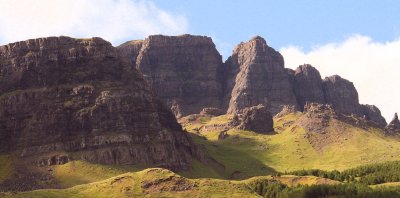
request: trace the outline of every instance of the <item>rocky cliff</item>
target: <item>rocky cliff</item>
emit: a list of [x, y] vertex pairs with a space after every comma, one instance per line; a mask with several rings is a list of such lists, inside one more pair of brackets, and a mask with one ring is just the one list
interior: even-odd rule
[[[136, 66], [143, 74], [150, 83], [159, 97], [171, 108], [176, 117], [198, 113], [204, 108], [209, 107], [217, 108], [221, 106], [221, 101], [222, 89], [221, 78], [218, 76], [222, 66], [222, 58], [212, 41], [210, 37], [185, 35], [179, 36], [170, 36], [154, 35], [145, 39], [137, 56], [136, 61]], [[134, 57], [137, 50], [131, 50]], [[121, 46], [117, 48], [123, 49], [127, 47]]]
[[394, 117], [390, 123], [386, 126], [386, 130], [390, 133], [400, 133], [400, 123], [397, 113], [395, 113]]
[[342, 78], [338, 74], [333, 76], [327, 77], [323, 80], [323, 88], [325, 95], [326, 103], [332, 104], [333, 108], [338, 112], [346, 114], [361, 114], [360, 110], [360, 106], [358, 97], [358, 93], [354, 86], [352, 82]]
[[[109, 164], [140, 164], [165, 167], [175, 170], [181, 170], [189, 167], [191, 156], [195, 155], [196, 150], [189, 138], [182, 130], [172, 113], [156, 98], [148, 85], [137, 70], [119, 56], [117, 51], [110, 43], [99, 38], [85, 39], [75, 39], [67, 37], [49, 37], [18, 42], [0, 47], [0, 152], [15, 152], [18, 156], [45, 162], [51, 162], [59, 158], [65, 161], [76, 159], [82, 159], [91, 162]], [[67, 157], [54, 157], [52, 153], [63, 154]]]
[[319, 71], [310, 65], [306, 64], [298, 67], [293, 73], [293, 82], [294, 92], [296, 96], [298, 104], [300, 109], [303, 109], [307, 102], [310, 103], [316, 103], [325, 104], [325, 98], [323, 88], [322, 80]]
[[240, 113], [247, 107], [257, 106], [257, 105], [261, 104], [267, 107], [272, 114], [280, 112], [284, 105], [298, 105], [288, 76], [284, 67], [284, 60], [281, 54], [268, 46], [266, 42], [263, 38], [257, 36], [247, 42], [241, 43], [235, 48], [231, 57], [229, 57], [225, 64], [226, 73], [233, 76], [227, 76], [227, 88], [230, 101], [229, 102], [228, 113]]
[[376, 106], [359, 104], [358, 95], [353, 83], [336, 75], [322, 79], [317, 69], [307, 64], [299, 66], [296, 70], [285, 69], [283, 56], [269, 46], [263, 38], [257, 36], [247, 42], [243, 42], [236, 46], [232, 54], [225, 63], [222, 63], [221, 57], [211, 39], [207, 37], [186, 35], [178, 36], [157, 36], [150, 36], [143, 41], [133, 41], [127, 42], [118, 47], [118, 52], [142, 72], [153, 87], [158, 96], [171, 108], [177, 118], [200, 112], [204, 108], [232, 114], [241, 114], [247, 108], [261, 104], [265, 106], [273, 115], [281, 111], [285, 105], [302, 111], [306, 103], [331, 104], [336, 112], [349, 115], [353, 114], [374, 122], [381, 127], [386, 126], [386, 122]]

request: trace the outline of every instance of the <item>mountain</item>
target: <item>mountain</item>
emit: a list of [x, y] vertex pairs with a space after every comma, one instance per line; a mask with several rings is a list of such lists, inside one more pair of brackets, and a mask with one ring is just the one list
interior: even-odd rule
[[[83, 160], [94, 163], [128, 165], [139, 165], [168, 168], [172, 170], [182, 170], [190, 168], [191, 159], [201, 153], [180, 126], [171, 112], [155, 95], [140, 73], [121, 57], [116, 49], [108, 42], [100, 38], [82, 39], [77, 39], [66, 37], [49, 37], [29, 40], [13, 43], [0, 47], [0, 152], [4, 154], [12, 154], [14, 162], [16, 183], [34, 173], [28, 172], [23, 164], [30, 164], [38, 166], [45, 166], [57, 164], [63, 164], [73, 160]], [[5, 188], [13, 188], [14, 182], [10, 181], [0, 185]]]
[[[210, 37], [189, 35], [173, 36], [154, 35], [142, 40], [133, 40], [116, 47], [101, 38], [79, 39], [67, 37], [53, 37], [33, 39], [0, 46], [0, 192], [27, 191], [37, 189], [68, 188], [60, 191], [45, 190], [14, 194], [4, 193], [0, 196], [39, 196], [52, 193], [85, 196], [95, 191], [102, 191], [98, 196], [106, 196], [110, 193], [123, 196], [187, 196], [191, 194], [205, 196], [221, 193], [226, 195], [227, 191], [236, 192], [238, 196], [264, 195], [264, 188], [288, 188], [281, 185], [282, 181], [270, 176], [303, 169], [342, 170], [372, 163], [400, 160], [399, 122], [397, 115], [388, 125], [376, 106], [360, 104], [357, 91], [353, 83], [337, 75], [323, 78], [315, 67], [307, 64], [301, 65], [295, 70], [285, 68], [283, 56], [259, 36], [238, 44], [224, 63]], [[260, 183], [251, 183], [263, 176], [270, 178]], [[148, 169], [158, 167], [178, 172], [181, 176], [164, 169]], [[305, 178], [286, 179], [294, 182]], [[225, 180], [247, 179], [241, 182]], [[313, 179], [326, 182], [323, 178]]]
[[265, 40], [258, 35], [247, 42], [242, 42], [235, 47], [232, 54], [224, 63], [210, 37], [188, 35], [176, 36], [166, 36], [156, 35], [147, 37], [144, 41], [133, 41], [127, 42], [117, 47], [124, 56], [131, 60], [131, 64], [139, 69], [148, 80], [157, 94], [171, 109], [177, 118], [199, 113], [205, 108], [213, 108], [229, 114], [241, 114], [244, 109], [261, 104], [267, 107], [270, 112], [274, 115], [280, 112], [284, 106], [293, 106], [301, 111], [307, 103], [314, 102], [324, 104], [331, 104], [336, 111], [347, 115], [353, 114], [362, 118], [372, 121], [381, 128], [385, 127], [387, 124], [379, 109], [373, 105], [364, 105], [359, 103], [358, 93], [353, 83], [337, 75], [332, 76], [322, 79], [317, 69], [307, 64], [299, 66], [295, 71], [284, 67], [284, 58], [279, 52], [268, 46]]
[[185, 35], [179, 36], [169, 36], [155, 35], [149, 37], [142, 41], [140, 49], [133, 47], [140, 45], [135, 43], [127, 43], [117, 47], [121, 51], [129, 51], [129, 57], [134, 57], [136, 66], [150, 83], [159, 97], [168, 105], [177, 117], [198, 113], [205, 107], [219, 107], [221, 103], [220, 98], [222, 91], [222, 87], [218, 73], [222, 66], [222, 58], [209, 37]]

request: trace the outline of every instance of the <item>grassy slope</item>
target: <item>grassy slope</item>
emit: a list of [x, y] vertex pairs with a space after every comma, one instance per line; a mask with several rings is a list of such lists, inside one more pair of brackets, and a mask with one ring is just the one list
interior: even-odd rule
[[61, 187], [65, 188], [70, 187], [77, 185], [89, 183], [106, 179], [128, 172], [141, 170], [140, 168], [129, 166], [112, 166], [96, 164], [92, 164], [87, 162], [81, 161], [72, 161], [72, 162], [62, 165], [51, 166], [54, 170], [53, 173], [53, 177], [60, 183]]
[[6, 155], [0, 155], [0, 182], [2, 182], [4, 180], [11, 174], [12, 170], [11, 160], [10, 156]]
[[[343, 170], [361, 165], [379, 162], [396, 160], [400, 160], [400, 142], [396, 139], [382, 135], [382, 132], [373, 128], [365, 130], [343, 123], [344, 129], [351, 135], [350, 137], [336, 142], [327, 146], [321, 151], [315, 149], [305, 137], [306, 131], [295, 122], [302, 114], [301, 113], [295, 113], [284, 116], [283, 118], [275, 120], [275, 127], [278, 133], [274, 134], [259, 134], [249, 131], [243, 131], [232, 129], [228, 131], [229, 137], [223, 140], [217, 140], [219, 130], [211, 130], [198, 132], [194, 129], [204, 126], [229, 122], [232, 117], [226, 116], [222, 116], [209, 119], [203, 119], [199, 122], [193, 124], [187, 123], [183, 125], [187, 130], [193, 134], [193, 138], [196, 143], [204, 145], [207, 151], [212, 157], [225, 166], [225, 171], [219, 171], [219, 176], [225, 178], [244, 179], [252, 176], [272, 174], [274, 170], [282, 172], [303, 169]], [[213, 175], [204, 174], [199, 176], [208, 177], [215, 177], [215, 170], [213, 170]], [[285, 123], [291, 122], [295, 123], [290, 126], [285, 126]], [[196, 169], [191, 172], [198, 172]], [[188, 172], [186, 176], [191, 176]], [[333, 129], [327, 128], [328, 131]]]
[[[400, 159], [400, 142], [393, 138], [383, 136], [380, 132], [375, 129], [364, 130], [347, 125], [344, 130], [350, 130], [352, 137], [330, 145], [317, 152], [305, 137], [306, 131], [296, 124], [296, 120], [300, 117], [300, 113], [286, 115], [280, 119], [275, 121], [276, 134], [259, 134], [249, 131], [244, 131], [233, 129], [228, 131], [229, 137], [223, 140], [218, 140], [219, 129], [212, 129], [205, 131], [197, 132], [196, 128], [203, 126], [219, 125], [228, 122], [233, 116], [223, 116], [212, 118], [203, 118], [193, 124], [183, 125], [191, 134], [195, 142], [204, 146], [208, 154], [218, 161], [223, 167], [216, 165], [205, 165], [197, 161], [193, 161], [193, 170], [186, 172], [180, 172], [179, 174], [191, 179], [184, 179], [195, 184], [199, 187], [172, 193], [168, 190], [144, 192], [141, 182], [145, 180], [157, 181], [161, 178], [171, 176], [171, 172], [162, 171], [153, 176], [148, 174], [148, 170], [137, 172], [132, 171], [143, 170], [139, 167], [128, 167], [97, 165], [79, 161], [71, 162], [63, 165], [53, 166], [53, 177], [60, 182], [61, 187], [73, 187], [62, 190], [41, 190], [17, 194], [17, 196], [42, 197], [108, 197], [141, 196], [150, 194], [154, 196], [206, 196], [231, 193], [241, 196], [256, 195], [246, 187], [246, 183], [255, 179], [265, 177], [257, 177], [241, 181], [223, 180], [219, 179], [233, 179], [237, 180], [249, 178], [255, 176], [275, 174], [275, 170], [282, 172], [293, 170], [317, 168], [327, 170], [337, 169], [341, 170], [354, 167], [359, 165]], [[332, 183], [321, 178], [310, 177], [294, 178], [290, 176], [281, 176], [278, 180], [288, 185]], [[11, 171], [11, 159], [7, 156], [0, 156], [0, 180], [4, 179]], [[219, 178], [217, 179], [194, 179], [196, 178]], [[290, 126], [285, 125], [289, 122], [295, 123]]]
[[400, 186], [400, 182], [389, 182], [380, 184], [372, 185], [368, 185], [373, 188], [382, 187], [387, 187], [396, 186]]
[[[246, 181], [233, 181], [213, 179], [187, 179], [175, 174], [174, 173], [164, 169], [147, 169], [142, 171], [127, 173], [105, 180], [88, 184], [76, 186], [68, 189], [52, 190], [38, 190], [29, 192], [25, 192], [12, 195], [12, 197], [141, 197], [145, 196], [154, 197], [204, 197], [217, 196], [226, 197], [228, 194], [232, 197], [257, 197], [259, 196], [246, 185]], [[174, 183], [170, 178], [177, 178], [180, 182]], [[183, 185], [187, 185], [187, 189], [179, 189]], [[143, 184], [151, 184], [147, 186]], [[157, 184], [154, 186], [150, 185], [152, 184]], [[7, 195], [11, 197], [11, 193]]]
[[[154, 168], [152, 169], [147, 169], [137, 172], [128, 172], [105, 180], [82, 185], [78, 185], [67, 189], [47, 189], [24, 192], [14, 194], [8, 193], [2, 195], [6, 197], [96, 197], [186, 197], [260, 197], [252, 189], [250, 185], [258, 180], [269, 181], [279, 181], [289, 186], [323, 184], [334, 184], [339, 182], [321, 178], [310, 176], [299, 177], [295, 176], [287, 176], [277, 177], [265, 176], [254, 177], [246, 180], [239, 181], [235, 181], [216, 179], [188, 179], [180, 176], [166, 169]], [[77, 172], [83, 172], [79, 170]]]

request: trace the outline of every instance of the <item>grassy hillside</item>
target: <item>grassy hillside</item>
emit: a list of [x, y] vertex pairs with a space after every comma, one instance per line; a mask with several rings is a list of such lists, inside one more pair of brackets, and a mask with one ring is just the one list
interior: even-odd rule
[[[249, 131], [245, 131], [234, 129], [229, 129], [226, 133], [228, 136], [224, 139], [218, 140], [219, 134], [227, 128], [223, 126], [232, 119], [232, 116], [206, 117], [201, 116], [194, 119], [189, 119], [185, 118], [181, 120], [182, 124], [187, 131], [191, 133], [193, 138], [197, 144], [204, 145], [208, 154], [224, 166], [223, 170], [212, 169], [213, 174], [196, 175], [196, 169], [192, 171], [194, 176], [215, 177], [216, 172], [221, 178], [239, 179], [248, 178], [252, 176], [272, 174], [276, 171], [283, 172], [303, 169], [342, 170], [362, 165], [381, 162], [399, 160], [400, 158], [400, 141], [393, 137], [384, 136], [382, 131], [376, 128], [368, 127], [363, 128], [344, 123], [338, 120], [332, 119], [331, 123], [326, 127], [324, 132], [320, 133], [311, 132], [302, 127], [305, 117], [303, 113], [292, 113], [279, 118], [275, 118], [274, 125], [276, 133], [270, 134], [259, 134]], [[182, 173], [186, 176], [191, 177], [191, 173]]]
[[10, 156], [6, 155], [0, 155], [0, 182], [4, 181], [5, 179], [9, 177], [12, 171], [12, 167], [11, 162], [12, 161]]
[[285, 188], [294, 187], [301, 185], [328, 184], [337, 184], [337, 182], [327, 179], [310, 176], [301, 177], [295, 176], [284, 176], [280, 177], [262, 176], [240, 181], [235, 181], [215, 179], [188, 179], [165, 169], [154, 168], [152, 169], [147, 169], [137, 172], [130, 172], [113, 177], [102, 181], [81, 185], [66, 189], [38, 190], [28, 192], [14, 193], [6, 193], [2, 195], [6, 197], [142, 197], [146, 196], [151, 197], [259, 197], [255, 190], [260, 183], [265, 183], [274, 184], [278, 183]]
[[[389, 166], [396, 173], [398, 162], [377, 165], [365, 166], [355, 169], [351, 169], [358, 166], [363, 165], [400, 160], [400, 142], [397, 138], [386, 136], [377, 128], [353, 125], [333, 119], [320, 132], [308, 131], [308, 119], [303, 113], [292, 113], [279, 118], [275, 118], [274, 123], [275, 132], [270, 134], [260, 134], [249, 131], [238, 130], [228, 125], [232, 118], [231, 114], [217, 117], [210, 117], [198, 115], [184, 118], [180, 120], [184, 128], [189, 132], [195, 143], [204, 147], [207, 154], [215, 160], [206, 165], [195, 160], [192, 163], [193, 169], [176, 174], [164, 169], [148, 169], [138, 166], [111, 166], [92, 164], [81, 161], [75, 161], [62, 165], [51, 166], [48, 172], [48, 167], [38, 168], [50, 175], [57, 188], [67, 188], [58, 190], [53, 189], [39, 190], [14, 194], [7, 193], [0, 196], [27, 197], [135, 197], [140, 196], [163, 197], [223, 197], [227, 195], [235, 197], [255, 197], [272, 193], [281, 192], [280, 196], [295, 195], [305, 197], [327, 191], [337, 193], [331, 195], [342, 195], [348, 189], [352, 189], [352, 193], [366, 195], [370, 193], [382, 193], [386, 196], [398, 196], [398, 179], [385, 176], [381, 183], [360, 182], [382, 177]], [[345, 171], [329, 173], [342, 174], [352, 173], [347, 180], [328, 177], [323, 174], [312, 175], [306, 174], [296, 176], [279, 174], [304, 169], [319, 169], [325, 171], [350, 169]], [[11, 156], [1, 155], [0, 160], [0, 182], [12, 174]]]
[[123, 174], [101, 181], [80, 185], [65, 189], [47, 189], [24, 192], [12, 193], [0, 193], [0, 196], [7, 197], [97, 197], [203, 197], [315, 197], [319, 196], [354, 197], [397, 197], [400, 195], [397, 187], [369, 187], [365, 185], [359, 185], [342, 183], [323, 178], [308, 176], [303, 177], [286, 175], [287, 176], [259, 176], [244, 180], [238, 181], [215, 179], [187, 179], [168, 170], [156, 168], [142, 170], [138, 172], [130, 172]]
[[66, 188], [71, 187], [76, 185], [85, 184], [93, 182], [100, 181], [106, 179], [128, 172], [142, 170], [138, 167], [126, 166], [113, 166], [96, 164], [92, 164], [87, 162], [81, 161], [73, 161], [66, 164], [60, 165], [52, 166], [53, 170], [53, 178], [59, 183], [62, 188]]
[[157, 197], [209, 197], [212, 195], [217, 195], [224, 196], [228, 193], [233, 197], [257, 197], [258, 195], [247, 186], [245, 181], [233, 181], [213, 179], [187, 179], [164, 169], [148, 169], [138, 172], [133, 172], [127, 173], [101, 181], [83, 185], [79, 185], [71, 188], [58, 190], [39, 190], [14, 194], [5, 194], [5, 196], [16, 197], [142, 197], [146, 196]]

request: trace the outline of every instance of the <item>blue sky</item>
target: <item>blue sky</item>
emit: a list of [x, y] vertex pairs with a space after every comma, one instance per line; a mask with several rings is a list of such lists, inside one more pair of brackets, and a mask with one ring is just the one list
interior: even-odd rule
[[390, 0], [305, 0], [295, 1], [281, 0], [277, 1], [267, 0], [256, 0], [248, 1], [232, 0], [228, 1], [216, 0], [207, 1], [169, 0], [155, 0], [156, 4], [160, 7], [174, 12], [183, 14], [190, 23], [188, 27], [188, 32], [195, 34], [199, 34], [212, 35], [217, 38], [219, 42], [227, 44], [234, 45], [253, 36], [258, 34], [266, 38], [268, 44], [277, 48], [291, 45], [300, 46], [307, 50], [316, 45], [323, 43], [341, 41], [354, 34], [366, 35], [372, 38], [376, 41], [389, 41], [400, 36], [400, 1]]
[[0, 45], [32, 38], [61, 35], [81, 38], [98, 36], [105, 39], [116, 45], [128, 40], [143, 39], [152, 34], [176, 35], [186, 33], [210, 36], [225, 59], [230, 55], [235, 45], [256, 35], [264, 37], [269, 45], [279, 51], [284, 57], [286, 67], [294, 69], [300, 64], [309, 63], [316, 67], [323, 77], [337, 74], [352, 81], [358, 90], [360, 102], [378, 106], [388, 122], [396, 111], [400, 112], [400, 77], [400, 0], [394, 0], [285, 0], [251, 0], [247, 1], [231, 0], [76, 0], [0, 0]]

